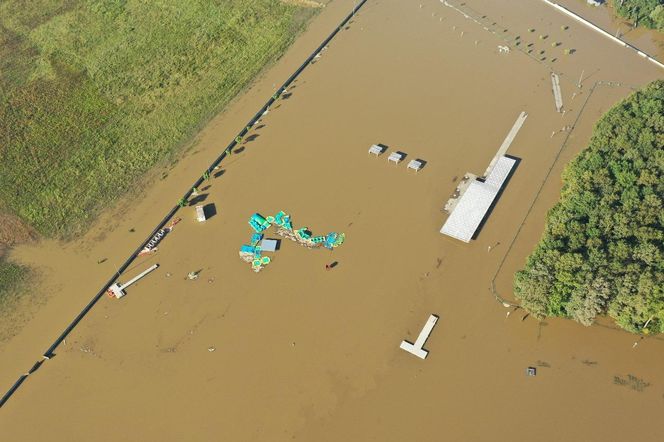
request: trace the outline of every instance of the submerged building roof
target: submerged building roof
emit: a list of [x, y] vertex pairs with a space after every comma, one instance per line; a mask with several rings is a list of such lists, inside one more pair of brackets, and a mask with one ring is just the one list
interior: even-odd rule
[[502, 155], [484, 181], [476, 180], [470, 183], [465, 192], [461, 195], [457, 204], [440, 231], [442, 233], [467, 243], [471, 240], [510, 173], [517, 160], [513, 159]]

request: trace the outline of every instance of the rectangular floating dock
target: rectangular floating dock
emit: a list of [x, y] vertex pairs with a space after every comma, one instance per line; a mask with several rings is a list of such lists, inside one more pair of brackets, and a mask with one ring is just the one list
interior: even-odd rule
[[263, 239], [260, 244], [260, 250], [264, 252], [275, 252], [278, 244], [278, 241], [273, 239]]
[[518, 117], [501, 145], [485, 171], [483, 177], [487, 177], [491, 172], [498, 160], [505, 154], [523, 125], [528, 115], [523, 110]]
[[420, 359], [424, 359], [428, 356], [428, 351], [423, 349], [423, 346], [431, 333], [439, 317], [433, 314], [428, 318], [428, 319], [414, 344], [404, 340], [400, 343], [400, 348], [420, 358]]
[[473, 237], [501, 190], [517, 161], [515, 158], [505, 156], [505, 154], [523, 125], [528, 115], [522, 110], [512, 127], [485, 171], [483, 177], [477, 178], [473, 173], [466, 173], [454, 193], [442, 209], [451, 214], [439, 232], [468, 243]]
[[198, 222], [202, 222], [206, 221], [206, 218], [204, 209], [203, 205], [197, 205], [195, 208], [196, 214], [196, 218]]
[[159, 264], [154, 264], [127, 282], [123, 284], [116, 282], [110, 286], [107, 290], [107, 294], [112, 297], [119, 299], [126, 295], [125, 289], [159, 267]]
[[559, 113], [562, 111], [563, 105], [561, 90], [558, 75], [554, 73], [551, 73], [552, 87], [553, 92], [555, 101], [556, 108]]
[[471, 182], [467, 189], [459, 199], [454, 209], [439, 232], [467, 243], [471, 240], [505, 182], [516, 162], [513, 158], [502, 156], [498, 160], [490, 174], [484, 181], [477, 179]]

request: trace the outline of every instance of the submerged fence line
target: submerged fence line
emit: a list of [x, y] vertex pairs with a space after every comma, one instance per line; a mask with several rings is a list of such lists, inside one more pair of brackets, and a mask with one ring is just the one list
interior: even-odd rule
[[556, 9], [566, 15], [590, 28], [624, 47], [631, 49], [637, 52], [637, 54], [655, 64], [660, 68], [664, 68], [664, 64], [660, 62], [653, 57], [639, 49], [633, 45], [622, 40], [577, 14], [566, 8], [550, 0], [543, 0], [543, 1]]
[[[237, 134], [222, 152], [190, 187], [180, 200], [186, 202], [195, 188], [199, 187], [209, 176], [212, 171], [228, 156], [234, 147], [242, 142], [243, 138], [268, 110], [273, 103], [278, 100], [288, 87], [311, 63], [340, 31], [354, 16], [368, 0], [360, 0], [353, 6], [352, 10], [276, 91], [270, 98]], [[54, 351], [63, 341], [103, 296], [109, 288], [133, 262], [141, 251], [160, 229], [165, 227], [182, 206], [178, 203], [169, 211], [147, 237], [108, 280], [96, 294], [43, 354], [42, 359], [36, 362], [25, 374], [21, 375], [8, 391], [0, 399], [0, 407], [1, 409], [28, 377], [31, 374], [38, 370], [43, 363], [54, 355]]]
[[491, 285], [490, 289], [497, 301], [507, 307], [520, 307], [520, 304], [508, 301], [497, 292], [495, 282], [503, 268], [504, 264], [521, 232], [521, 231], [539, 198], [542, 191], [558, 161], [562, 153], [565, 149], [572, 134], [585, 110], [586, 106], [593, 95], [598, 85], [603, 83], [599, 81], [592, 85], [580, 110], [558, 151], [538, 190], [525, 215], [518, 227], [516, 232], [509, 245], [507, 250], [502, 259], [491, 281]]

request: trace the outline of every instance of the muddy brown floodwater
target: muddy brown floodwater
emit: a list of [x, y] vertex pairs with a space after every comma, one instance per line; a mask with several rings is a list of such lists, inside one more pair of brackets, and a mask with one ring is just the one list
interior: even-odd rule
[[[545, 213], [557, 200], [562, 166], [587, 144], [595, 120], [615, 102], [664, 72], [537, 1], [472, 0], [459, 7], [477, 12], [547, 58], [541, 61], [515, 49], [500, 55], [501, 33], [492, 33], [437, 1], [370, 0], [361, 11], [264, 120], [244, 149], [223, 163], [223, 174], [212, 180], [204, 203], [215, 203], [218, 213], [203, 224], [195, 223], [193, 206], [153, 256], [141, 258], [121, 281], [158, 261], [160, 268], [131, 288], [122, 300], [103, 299], [0, 412], [1, 440], [14, 441], [183, 441], [425, 441], [555, 441], [662, 440], [664, 436], [664, 342], [658, 337], [644, 339], [634, 348], [635, 337], [607, 326], [584, 327], [566, 320], [535, 321], [496, 302], [489, 288], [495, 275], [496, 291], [510, 300], [512, 274], [521, 266], [542, 232]], [[14, 250], [14, 258], [40, 268], [46, 301], [22, 331], [2, 347], [1, 385], [9, 387], [39, 356], [114, 270], [260, 105], [350, 9], [352, 1], [336, 1], [328, 5], [288, 53], [224, 113], [206, 127], [180, 163], [139, 198], [121, 204], [78, 241], [64, 245], [46, 242]], [[482, 173], [522, 109], [530, 115], [508, 152], [522, 161], [476, 241], [462, 244], [438, 233], [445, 217], [440, 210], [465, 172]], [[283, 209], [292, 215], [295, 227], [308, 226], [315, 233], [346, 232], [346, 243], [332, 253], [284, 243], [266, 270], [256, 275], [238, 256], [238, 248], [250, 238], [249, 216], [256, 211], [268, 215]], [[382, 143], [428, 162], [418, 174], [366, 153], [372, 143]], [[424, 362], [399, 349], [401, 339], [414, 339], [431, 312], [441, 316], [426, 346], [430, 355]], [[565, 115], [556, 113], [548, 68], [560, 73]], [[198, 280], [184, 280], [187, 272], [201, 270]], [[537, 377], [525, 376], [527, 366], [538, 367]], [[324, 265], [334, 260], [340, 265], [328, 272]], [[572, 133], [555, 132], [576, 122]], [[562, 55], [565, 47], [576, 48], [574, 55]], [[575, 86], [583, 70], [582, 89]], [[599, 80], [615, 84], [592, 86]], [[539, 41], [540, 32], [552, 40]]]

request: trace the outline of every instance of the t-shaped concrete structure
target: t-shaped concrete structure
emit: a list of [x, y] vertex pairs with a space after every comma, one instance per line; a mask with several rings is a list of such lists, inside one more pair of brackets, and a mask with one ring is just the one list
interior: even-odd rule
[[437, 315], [432, 314], [428, 319], [414, 344], [404, 340], [400, 343], [400, 348], [405, 350], [414, 355], [422, 359], [426, 358], [428, 354], [428, 351], [423, 349], [423, 346], [430, 334], [438, 319]]

